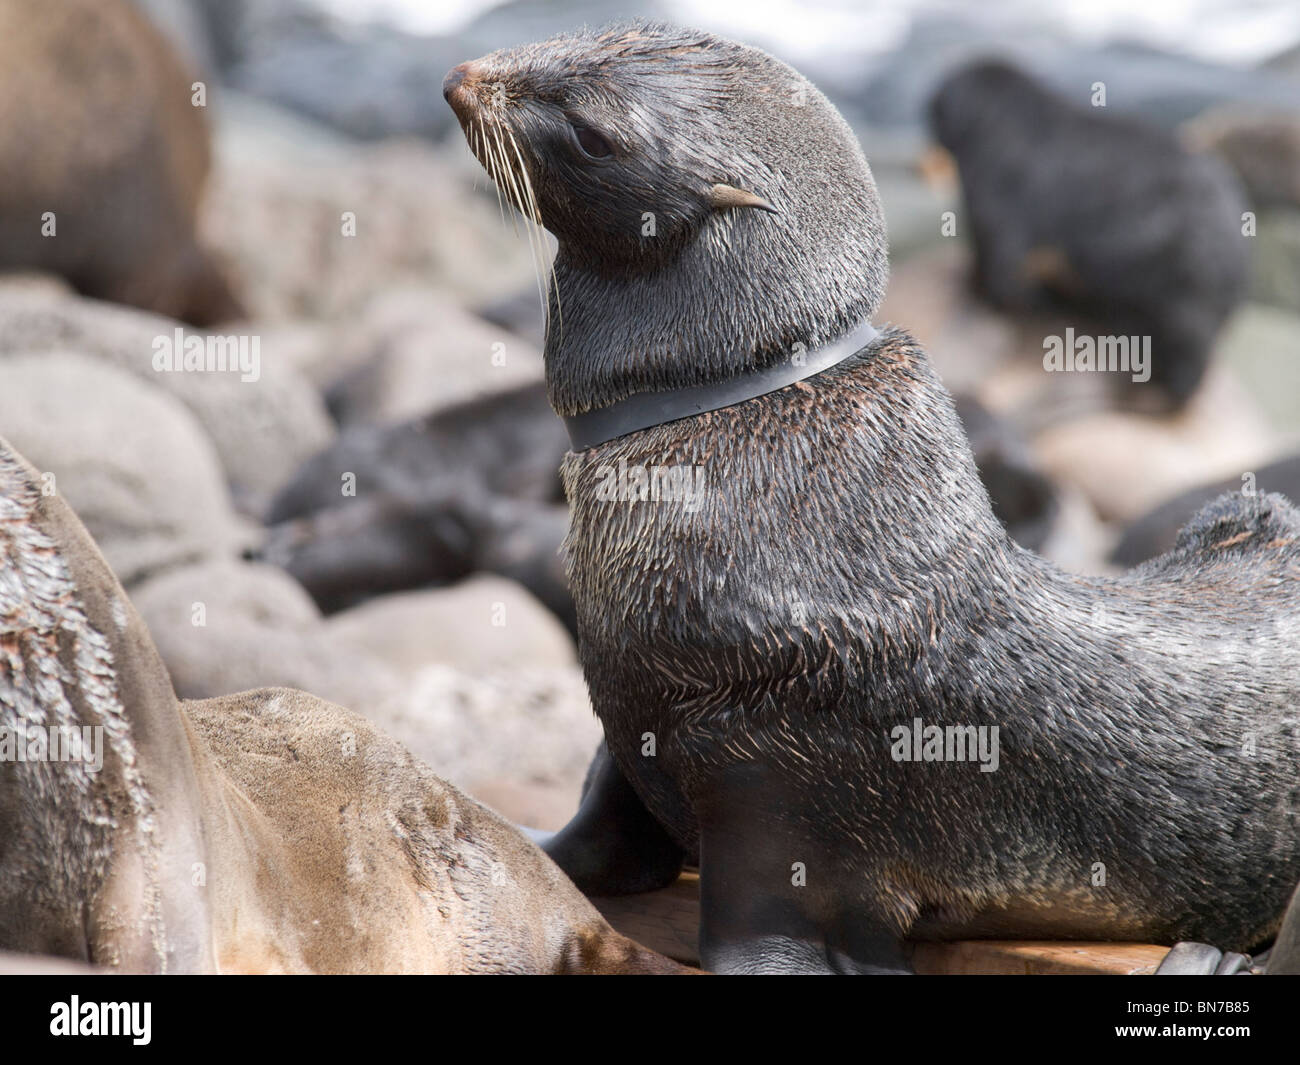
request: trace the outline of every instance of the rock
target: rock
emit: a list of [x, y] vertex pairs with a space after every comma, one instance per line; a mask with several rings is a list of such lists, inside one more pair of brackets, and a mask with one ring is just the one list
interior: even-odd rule
[[[225, 93], [219, 116], [217, 162], [202, 224], [207, 241], [221, 252], [241, 277], [251, 316], [267, 320], [322, 318], [348, 323], [375, 295], [408, 285], [428, 290], [445, 289], [471, 305], [503, 289], [535, 283], [527, 242], [504, 225], [494, 196], [486, 188], [476, 192], [467, 148], [462, 143], [445, 152], [415, 141], [391, 141], [360, 147], [247, 97]], [[355, 236], [344, 236], [346, 212], [355, 214]]]
[[1033, 440], [1036, 452], [1053, 478], [1081, 489], [1103, 519], [1128, 522], [1156, 503], [1210, 478], [1255, 468], [1278, 448], [1278, 434], [1262, 423], [1257, 406], [1228, 369], [1221, 364], [1212, 366], [1201, 388], [1179, 416], [1156, 419], [1112, 410], [1084, 416], [1046, 429]]
[[1039, 551], [1041, 555], [1061, 568], [1075, 573], [1091, 575], [1114, 575], [1115, 567], [1106, 559], [1115, 539], [1114, 528], [1099, 519], [1091, 503], [1080, 490], [1071, 485], [1057, 485], [1060, 507], [1050, 534]]
[[1212, 110], [1185, 125], [1181, 131], [1185, 141], [1197, 149], [1216, 152], [1238, 173], [1255, 211], [1256, 232], [1251, 241], [1254, 253], [1251, 299], [1293, 311], [1300, 311], [1300, 113], [1258, 113], [1231, 106]]
[[544, 344], [545, 328], [545, 309], [535, 286], [525, 286], [503, 295], [494, 296], [474, 309], [476, 314], [489, 323], [527, 340], [540, 350]]
[[[472, 793], [493, 792], [497, 802], [513, 793], [524, 807], [542, 795], [545, 802], [567, 803], [569, 814], [574, 810], [587, 766], [602, 737], [602, 729], [591, 710], [580, 668], [572, 667], [508, 670], [474, 678], [445, 665], [422, 669], [406, 700], [386, 704], [371, 715], [378, 726], [404, 744], [413, 754]], [[511, 817], [517, 811], [501, 807]]]
[[913, 18], [902, 41], [863, 58], [849, 79], [841, 80], [840, 92], [854, 97], [857, 108], [877, 123], [896, 125], [919, 124], [926, 100], [940, 79], [958, 65], [978, 57], [1005, 57], [1066, 93], [1085, 98], [1096, 81], [1106, 84], [1108, 108], [1141, 117], [1169, 130], [1210, 107], [1229, 102], [1260, 108], [1300, 110], [1300, 84], [1279, 72], [1246, 70], [1222, 65], [1138, 43], [1110, 42], [1098, 45], [1078, 42], [1062, 25], [1042, 16], [987, 17], [984, 11], [922, 13]]
[[215, 73], [216, 61], [212, 46], [206, 14], [195, 0], [132, 0], [165, 36], [169, 39], [188, 69], [206, 78]]
[[[242, 60], [259, 42], [283, 33], [292, 33], [295, 27], [313, 28], [326, 24], [328, 18], [320, 9], [301, 0], [187, 0], [204, 18], [212, 55], [223, 73]], [[161, 4], [165, 0], [150, 0]]]
[[43, 473], [53, 474], [52, 486], [80, 515], [121, 581], [128, 585], [168, 568], [205, 559], [233, 556], [250, 539], [233, 515], [216, 453], [195, 417], [174, 397], [118, 368], [82, 355], [50, 350], [40, 354], [0, 357], [0, 422], [9, 440]]
[[283, 364], [274, 345], [261, 345], [258, 380], [242, 381], [239, 372], [158, 372], [154, 367], [155, 340], [174, 337], [178, 323], [159, 316], [82, 298], [65, 296], [55, 289], [26, 282], [0, 284], [0, 364], [8, 354], [73, 349], [123, 369], [173, 394], [193, 412], [212, 440], [236, 501], [246, 513], [256, 514], [306, 458], [330, 442], [335, 432], [318, 394], [293, 368]]
[[1212, 151], [1223, 157], [1237, 173], [1255, 207], [1300, 207], [1300, 114], [1263, 113], [1237, 108], [1227, 107], [1213, 109], [1186, 124], [1180, 132], [1188, 144], [1202, 151]]
[[1274, 54], [1260, 64], [1263, 69], [1280, 72], [1293, 77], [1300, 77], [1300, 44], [1294, 44]]
[[1254, 254], [1250, 296], [1251, 300], [1300, 315], [1300, 209], [1276, 209], [1259, 212], [1256, 221], [1257, 229], [1253, 244]]
[[319, 627], [319, 615], [309, 596], [293, 580], [275, 567], [236, 561], [219, 561], [167, 573], [133, 590], [132, 599], [149, 628], [181, 698], [204, 698], [268, 686], [294, 687], [367, 714], [382, 701], [396, 696], [400, 687], [397, 673], [359, 650], [333, 638]]
[[436, 140], [454, 126], [454, 117], [443, 101], [441, 86], [446, 71], [464, 58], [456, 41], [443, 38], [412, 36], [378, 23], [350, 27], [346, 37], [328, 23], [307, 27], [300, 22], [275, 37], [264, 34], [251, 44], [246, 55], [229, 70], [229, 81], [243, 91], [275, 102], [355, 137], [371, 140], [392, 136], [421, 136]]
[[386, 664], [410, 676], [433, 663], [447, 664], [474, 675], [502, 670], [576, 665], [576, 654], [572, 641], [557, 619], [514, 581], [481, 573], [448, 588], [393, 594], [379, 597], [328, 618], [324, 631], [383, 660]]
[[891, 264], [899, 264], [925, 248], [952, 242], [944, 234], [945, 212], [954, 211], [961, 218], [961, 190], [956, 178], [946, 182], [923, 179], [918, 167], [929, 145], [926, 137], [904, 134], [895, 128], [870, 126], [859, 129], [859, 139], [869, 152], [870, 164], [885, 214]]
[[[1216, 357], [1233, 372], [1246, 388], [1277, 434], [1294, 437], [1300, 424], [1300, 314], [1258, 304], [1247, 304], [1229, 323], [1219, 341]], [[1290, 293], [1292, 300], [1298, 299], [1296, 291]]]
[[407, 288], [376, 296], [360, 315], [354, 329], [343, 331], [338, 344], [338, 359], [346, 368], [330, 387], [326, 395], [330, 409], [341, 424], [360, 421], [395, 422], [435, 412], [468, 401], [544, 380], [542, 356], [534, 345], [467, 312], [445, 297], [432, 297], [425, 289]]

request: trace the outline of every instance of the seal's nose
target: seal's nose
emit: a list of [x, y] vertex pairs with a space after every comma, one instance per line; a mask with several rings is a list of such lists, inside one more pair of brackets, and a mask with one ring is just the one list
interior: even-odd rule
[[451, 102], [453, 93], [463, 83], [471, 65], [468, 61], [455, 66], [445, 77], [443, 84], [444, 98]]
[[442, 95], [446, 97], [448, 103], [461, 121], [467, 121], [472, 117], [478, 106], [478, 97], [474, 91], [483, 74], [478, 67], [478, 60], [472, 60], [448, 69], [447, 77], [442, 79]]

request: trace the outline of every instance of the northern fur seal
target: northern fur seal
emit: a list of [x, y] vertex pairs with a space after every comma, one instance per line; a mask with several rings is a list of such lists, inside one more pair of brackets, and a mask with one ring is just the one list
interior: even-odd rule
[[615, 933], [544, 854], [502, 819], [441, 780], [363, 718], [299, 691], [268, 689], [180, 705], [148, 633], [83, 527], [59, 497], [41, 495], [39, 476], [0, 442], [0, 951], [58, 955], [126, 972], [682, 972], [683, 968]]
[[0, 7], [0, 254], [0, 269], [39, 268], [59, 273], [85, 295], [135, 305], [202, 326], [242, 316], [242, 309], [222, 274], [196, 237], [197, 212], [209, 165], [209, 137], [204, 111], [191, 105], [192, 84], [166, 40], [129, 0], [6, 0]]
[[[1242, 230], [1245, 203], [1234, 177], [1218, 159], [1187, 152], [1171, 134], [1059, 96], [1021, 71], [1000, 61], [982, 61], [957, 70], [940, 85], [929, 106], [933, 136], [955, 157], [960, 172], [966, 220], [975, 251], [975, 289], [994, 305], [1012, 313], [1044, 308], [1078, 313], [1103, 336], [1150, 336], [1151, 381], [1168, 405], [1182, 405], [1200, 382], [1221, 325], [1245, 293], [1249, 249]], [[1124, 398], [1154, 406], [1155, 395], [1128, 390]]]
[[[1278, 496], [1247, 510], [1229, 497], [1200, 513], [1171, 553], [1119, 580], [1071, 577], [1013, 544], [993, 516], [951, 402], [916, 343], [890, 328], [820, 374], [715, 410], [697, 396], [749, 387], [767, 372], [794, 373], [873, 315], [886, 283], [885, 238], [872, 176], [852, 133], [821, 92], [766, 53], [703, 33], [635, 23], [500, 52], [453, 69], [443, 87], [475, 153], [519, 206], [558, 236], [545, 355], [551, 403], [567, 420], [646, 392], [676, 416], [569, 454], [563, 471], [573, 516], [566, 547], [584, 668], [610, 750], [575, 819], [547, 848], [590, 892], [617, 893], [670, 877], [690, 853], [701, 861], [701, 953], [706, 968], [728, 971], [906, 971], [905, 938], [1034, 937], [1255, 944], [1274, 931], [1300, 870], [1291, 714], [1300, 691], [1300, 514]], [[693, 494], [648, 494], [649, 471], [690, 470]], [[609, 492], [613, 470], [642, 471], [634, 490]]]
[[[481, 569], [519, 580], [576, 635], [576, 616], [559, 553], [569, 522], [558, 471], [568, 446], [566, 432], [550, 407], [540, 382], [455, 405], [427, 416], [395, 424], [349, 426], [336, 442], [305, 462], [273, 500], [266, 517], [271, 526], [258, 556], [285, 569], [306, 588], [323, 611], [332, 612], [385, 592], [453, 582]], [[1050, 534], [1059, 509], [1056, 489], [1015, 432], [969, 396], [956, 402], [996, 515], [1020, 545], [1039, 549]], [[345, 472], [356, 476], [356, 496], [344, 496], [339, 489]]]
[[[566, 449], [565, 431], [548, 404], [543, 383], [539, 382], [451, 406], [430, 415], [390, 425], [358, 425], [347, 428], [335, 443], [310, 458], [275, 497], [266, 516], [271, 526], [261, 556], [289, 571], [311, 594], [323, 611], [335, 611], [380, 593], [456, 581], [477, 570], [493, 571], [520, 581], [574, 631], [573, 605], [558, 554], [568, 523], [558, 470]], [[355, 495], [343, 495], [341, 477], [355, 477]]]

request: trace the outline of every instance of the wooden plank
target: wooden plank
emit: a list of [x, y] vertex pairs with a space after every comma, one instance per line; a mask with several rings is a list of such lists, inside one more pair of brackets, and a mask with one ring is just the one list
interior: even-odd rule
[[[1119, 943], [976, 940], [947, 943], [914, 943], [913, 964], [919, 974], [1057, 975], [1062, 974], [1137, 975], [1151, 974], [1167, 952], [1167, 947], [1135, 943]], [[591, 900], [614, 928], [639, 942], [685, 964], [698, 965], [698, 873], [686, 872], [673, 884], [658, 891], [616, 898], [595, 898]]]
[[1065, 975], [1150, 975], [1168, 951], [1168, 947], [1137, 943], [970, 940], [948, 943], [918, 943], [914, 945], [913, 963], [918, 974]]
[[592, 902], [614, 928], [645, 946], [682, 963], [699, 966], [698, 937], [699, 907], [698, 873], [684, 872], [675, 883], [659, 890], [642, 894], [612, 898], [591, 898]]

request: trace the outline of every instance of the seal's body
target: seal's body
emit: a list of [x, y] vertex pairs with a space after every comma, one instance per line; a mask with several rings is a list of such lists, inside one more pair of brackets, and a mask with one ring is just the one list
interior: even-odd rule
[[[505, 821], [443, 781], [359, 716], [302, 692], [273, 688], [178, 705], [167, 673], [142, 623], [84, 529], [58, 496], [41, 494], [39, 477], [0, 439], [0, 752], [0, 950], [86, 960], [118, 972], [681, 972], [683, 968], [615, 933], [546, 856]], [[101, 737], [74, 749], [61, 737], [84, 730]], [[62, 758], [36, 736], [59, 728]], [[14, 758], [19, 730], [26, 758]]]
[[[573, 607], [558, 555], [567, 525], [558, 468], [566, 447], [564, 430], [549, 405], [541, 382], [472, 400], [399, 424], [349, 426], [332, 445], [308, 459], [271, 502], [266, 518], [271, 527], [262, 556], [288, 570], [328, 613], [380, 593], [452, 582], [482, 568], [519, 580], [573, 630]], [[348, 473], [355, 477], [355, 495], [342, 495], [339, 480]]]
[[[982, 61], [957, 70], [939, 88], [930, 104], [930, 124], [936, 139], [957, 159], [965, 209], [958, 228], [970, 235], [975, 251], [975, 288], [995, 306], [1013, 313], [1048, 308], [1076, 315], [1099, 335], [1151, 337], [1151, 380], [1167, 403], [1178, 406], [1189, 398], [1202, 378], [1218, 330], [1245, 293], [1250, 248], [1242, 230], [1245, 201], [1232, 174], [1218, 159], [1186, 151], [1174, 136], [1081, 100], [1075, 103], [1055, 94], [1024, 73], [999, 61]], [[1136, 405], [1156, 406], [1156, 394], [1147, 386], [1125, 396]]]
[[168, 42], [128, 0], [68, 0], [54, 5], [37, 0], [5, 0], [0, 11], [0, 269], [42, 268], [62, 274], [84, 295], [130, 304], [203, 325], [242, 316], [242, 309], [196, 235], [196, 218], [210, 159], [206, 112], [192, 105], [192, 78], [186, 75]]
[[[1235, 496], [1185, 530], [1179, 549], [1120, 581], [1068, 577], [1010, 543], [987, 508], [947, 399], [918, 350], [896, 333], [851, 365], [816, 378], [815, 394], [790, 390], [693, 423], [675, 423], [571, 457], [565, 469], [573, 505], [571, 572], [592, 696], [612, 749], [638, 793], [684, 851], [700, 853], [706, 914], [737, 923], [705, 930], [709, 966], [801, 963], [886, 964], [897, 938], [1037, 937], [1168, 942], [1191, 937], [1244, 949], [1270, 934], [1299, 869], [1297, 810], [1290, 805], [1297, 751], [1285, 732], [1300, 675], [1300, 517], [1278, 497], [1263, 497], [1255, 515]], [[615, 463], [705, 466], [710, 488], [698, 513], [650, 503], [611, 505], [597, 498], [598, 469]], [[962, 729], [967, 761], [917, 761], [915, 723]], [[792, 943], [733, 956], [730, 935], [744, 936], [776, 910]], [[982, 772], [971, 727], [1000, 739], [997, 770]], [[837, 447], [774, 456], [764, 441], [837, 439]], [[917, 502], [916, 485], [961, 484], [953, 496]], [[807, 888], [790, 884], [795, 862], [807, 868]]]
[[[573, 517], [566, 548], [585, 672], [607, 739], [577, 817], [546, 848], [588, 892], [636, 891], [671, 878], [691, 853], [701, 861], [701, 950], [706, 967], [724, 970], [906, 970], [905, 938], [1010, 937], [1168, 940], [1191, 937], [1247, 946], [1269, 935], [1300, 872], [1293, 744], [1283, 729], [1300, 693], [1300, 515], [1275, 496], [1248, 510], [1227, 499], [1199, 516], [1173, 553], [1118, 581], [1069, 577], [1011, 543], [992, 513], [951, 401], [920, 350], [903, 332], [892, 330], [819, 375], [724, 408], [636, 431], [568, 455], [563, 472]], [[559, 239], [545, 358], [553, 406], [566, 417], [645, 391], [666, 392], [736, 378], [831, 342], [874, 313], [884, 286], [884, 238], [872, 179], [851, 132], [818, 90], [771, 56], [704, 34], [636, 24], [495, 54], [452, 71], [444, 88], [480, 158]], [[691, 469], [690, 495], [610, 494], [611, 471]]]

